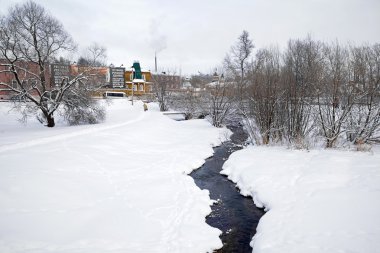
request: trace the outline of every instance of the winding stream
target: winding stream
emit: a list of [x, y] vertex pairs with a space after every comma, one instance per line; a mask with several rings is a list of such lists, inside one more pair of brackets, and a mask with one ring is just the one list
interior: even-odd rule
[[225, 142], [219, 147], [214, 148], [214, 156], [206, 160], [205, 164], [200, 168], [192, 172], [190, 175], [194, 180], [198, 187], [209, 190], [211, 199], [218, 200], [218, 204], [212, 205], [212, 213], [206, 219], [206, 223], [223, 231], [223, 234], [220, 236], [224, 245], [221, 249], [215, 252], [229, 252], [238, 253], [253, 252], [249, 244], [256, 232], [256, 228], [260, 218], [264, 213], [263, 209], [260, 209], [255, 206], [252, 198], [245, 197], [240, 194], [234, 183], [230, 181], [224, 176], [220, 174], [223, 164], [227, 160], [231, 153], [241, 149], [243, 144], [248, 137], [241, 127], [232, 126], [228, 128], [234, 132], [231, 137], [231, 141]]

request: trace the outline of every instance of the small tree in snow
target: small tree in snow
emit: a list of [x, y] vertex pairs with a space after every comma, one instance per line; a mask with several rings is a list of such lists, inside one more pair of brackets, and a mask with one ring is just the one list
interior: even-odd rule
[[67, 77], [62, 79], [59, 85], [51, 86], [48, 79], [49, 67], [55, 60], [56, 56], [60, 53], [73, 51], [76, 48], [71, 37], [64, 29], [62, 25], [57, 19], [52, 16], [41, 6], [32, 1], [29, 1], [21, 5], [17, 4], [10, 9], [7, 16], [1, 17], [0, 24], [0, 57], [4, 59], [0, 63], [2, 73], [10, 73], [13, 77], [12, 83], [1, 83], [23, 102], [25, 102], [23, 107], [23, 113], [27, 114], [40, 111], [42, 115], [41, 119], [45, 121], [48, 127], [55, 127], [54, 114], [62, 104], [68, 104], [68, 100], [72, 98], [68, 93], [73, 93], [73, 87], [79, 88], [80, 81], [84, 82], [88, 78], [86, 71], [79, 73], [73, 77]]

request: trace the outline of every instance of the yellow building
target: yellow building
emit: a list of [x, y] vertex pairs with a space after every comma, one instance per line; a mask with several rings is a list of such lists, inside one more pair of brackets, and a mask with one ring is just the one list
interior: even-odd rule
[[125, 72], [125, 79], [127, 95], [130, 96], [132, 95], [132, 88], [133, 90], [133, 95], [138, 95], [136, 96], [150, 94], [153, 92], [153, 87], [152, 76], [150, 71], [141, 70], [141, 78], [135, 78], [138, 77], [135, 72], [134, 69], [127, 69]]
[[118, 97], [125, 96], [144, 96], [146, 95], [151, 96], [153, 93], [153, 85], [151, 71], [141, 70], [139, 62], [135, 62], [132, 67], [127, 69], [120, 67], [116, 68], [112, 67], [109, 68], [107, 76], [107, 83], [104, 88], [100, 90], [98, 95], [102, 95], [103, 97], [110, 96], [114, 96]]

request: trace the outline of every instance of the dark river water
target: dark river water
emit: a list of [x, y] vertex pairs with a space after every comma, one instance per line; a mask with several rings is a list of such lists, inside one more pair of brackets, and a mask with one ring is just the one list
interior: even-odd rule
[[234, 151], [240, 150], [247, 137], [241, 127], [233, 126], [228, 128], [234, 132], [231, 138], [231, 141], [225, 142], [221, 146], [214, 148], [214, 156], [206, 160], [205, 164], [200, 168], [192, 172], [190, 175], [195, 181], [198, 187], [209, 190], [211, 199], [218, 200], [218, 204], [212, 205], [212, 213], [206, 219], [206, 223], [223, 231], [223, 233], [220, 237], [224, 245], [221, 249], [215, 252], [229, 252], [238, 253], [253, 252], [249, 244], [256, 231], [259, 220], [264, 213], [263, 209], [260, 209], [255, 206], [252, 198], [241, 196], [234, 183], [228, 180], [227, 177], [220, 174], [223, 164]]

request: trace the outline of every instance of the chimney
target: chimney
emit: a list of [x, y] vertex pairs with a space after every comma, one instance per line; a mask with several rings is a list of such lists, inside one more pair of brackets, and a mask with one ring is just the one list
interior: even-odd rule
[[155, 54], [155, 73], [157, 73], [157, 62], [156, 51]]

